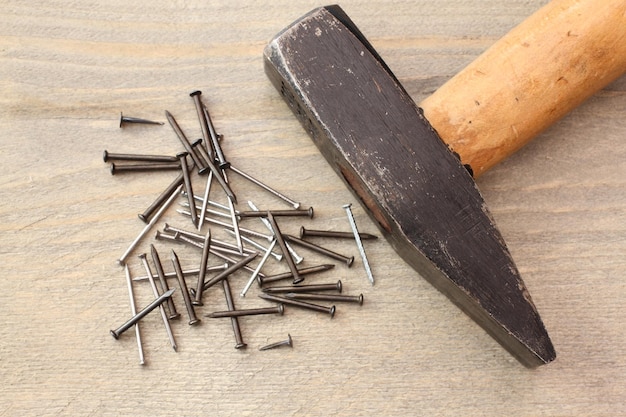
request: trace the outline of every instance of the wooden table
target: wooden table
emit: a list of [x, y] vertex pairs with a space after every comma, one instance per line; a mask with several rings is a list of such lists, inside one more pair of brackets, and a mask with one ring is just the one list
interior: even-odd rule
[[[626, 240], [626, 79], [622, 78], [592, 98], [520, 152], [479, 179], [479, 185], [519, 267], [559, 354], [556, 362], [532, 371], [523, 367], [451, 303], [404, 264], [384, 240], [365, 244], [378, 283], [370, 287], [353, 242], [319, 241], [338, 251], [358, 256], [352, 269], [342, 265], [310, 282], [342, 280], [345, 293], [364, 294], [364, 306], [339, 305], [336, 317], [288, 308], [283, 316], [250, 317], [239, 320], [248, 349], [236, 350], [230, 321], [205, 318], [205, 313], [226, 308], [220, 287], [206, 291], [200, 326], [188, 326], [180, 290], [173, 295], [183, 318], [172, 325], [179, 352], [172, 351], [158, 313], [147, 316], [141, 326], [147, 365], [139, 366], [134, 331], [114, 340], [108, 332], [131, 316], [123, 269], [115, 262], [144, 226], [136, 217], [177, 175], [171, 172], [110, 175], [102, 151], [174, 155], [183, 149], [169, 126], [118, 126], [119, 113], [165, 121], [163, 110], [170, 110], [191, 138], [201, 137], [190, 91], [201, 89], [230, 161], [316, 212], [314, 220], [281, 219], [283, 231], [297, 233], [299, 226], [349, 230], [342, 204], [352, 202], [361, 231], [378, 231], [318, 152], [264, 75], [261, 51], [274, 34], [319, 3], [285, 1], [156, 1], [106, 1], [5, 3], [0, 11], [0, 117], [2, 172], [0, 191], [0, 264], [3, 268], [0, 337], [0, 415], [334, 415], [355, 416], [448, 415], [531, 416], [626, 415], [626, 337], [624, 331]], [[343, 1], [342, 5], [418, 102], [546, 1]], [[170, 249], [176, 250], [185, 268], [199, 264], [198, 249], [153, 239], [165, 222], [190, 229], [192, 224], [172, 207], [127, 261], [134, 277], [144, 272], [136, 255], [156, 244], [167, 271], [171, 271]], [[283, 203], [231, 173], [231, 182], [245, 210], [248, 198], [264, 208], [289, 208]], [[239, 273], [230, 278], [238, 308], [265, 306], [254, 286], [245, 299], [237, 295], [250, 273]], [[260, 352], [257, 347], [286, 338], [290, 333], [295, 347]], [[151, 302], [152, 294], [146, 283], [135, 283], [138, 306]], [[326, 262], [324, 258], [301, 249], [305, 266]], [[268, 260], [267, 273], [287, 270], [285, 264]], [[205, 189], [203, 177], [192, 178], [198, 195]], [[246, 220], [251, 229], [263, 230], [258, 221]]]

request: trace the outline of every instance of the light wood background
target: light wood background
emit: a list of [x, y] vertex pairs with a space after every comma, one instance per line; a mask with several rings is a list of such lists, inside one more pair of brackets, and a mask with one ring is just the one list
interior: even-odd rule
[[[383, 240], [365, 245], [378, 283], [370, 287], [359, 261], [350, 269], [342, 265], [310, 282], [343, 280], [346, 293], [365, 294], [364, 306], [341, 305], [335, 318], [288, 308], [284, 316], [241, 319], [247, 350], [236, 351], [229, 321], [204, 318], [200, 327], [172, 323], [180, 351], [172, 351], [157, 313], [141, 322], [147, 366], [140, 366], [132, 330], [116, 341], [108, 333], [129, 317], [128, 294], [117, 259], [144, 225], [136, 217], [173, 178], [173, 173], [110, 175], [102, 151], [174, 154], [182, 149], [169, 126], [118, 126], [118, 113], [164, 121], [163, 110], [170, 110], [192, 139], [201, 135], [189, 92], [199, 88], [224, 139], [224, 149], [232, 163], [317, 211], [314, 221], [284, 220], [282, 229], [294, 234], [300, 225], [348, 230], [342, 204], [355, 201], [318, 152], [264, 75], [261, 51], [275, 33], [320, 3], [309, 1], [4, 1], [0, 10], [0, 263], [2, 270], [0, 304], [0, 415], [274, 415], [411, 416], [418, 415], [555, 416], [626, 415], [626, 338], [624, 328], [626, 297], [626, 79], [622, 78], [591, 99], [514, 156], [479, 179], [479, 185], [521, 271], [559, 354], [555, 363], [533, 370], [525, 369], [470, 320], [401, 261]], [[345, 0], [341, 3], [417, 101], [429, 94], [545, 1], [537, 0], [369, 1]], [[264, 208], [287, 207], [233, 175], [232, 184], [242, 202], [249, 198]], [[200, 263], [197, 250], [157, 241], [166, 270], [172, 270], [168, 250], [175, 248], [187, 268]], [[217, 287], [207, 292], [201, 314], [225, 308], [223, 295]], [[260, 352], [258, 346], [285, 338], [291, 333], [295, 348]], [[155, 242], [152, 232], [128, 261], [134, 276], [143, 272], [136, 255]], [[237, 307], [265, 306], [255, 287], [244, 300], [235, 295]], [[171, 209], [161, 221], [190, 229], [190, 222]], [[353, 210], [362, 231], [377, 231], [357, 204]], [[324, 241], [324, 245], [358, 256], [353, 243]], [[152, 299], [148, 286], [137, 284], [136, 297], [140, 307]], [[236, 295], [249, 275], [237, 274], [230, 281]], [[325, 259], [301, 250], [309, 266]], [[196, 193], [203, 192], [203, 180], [195, 176]], [[274, 261], [267, 272], [287, 269]], [[181, 294], [174, 297], [184, 317]]]

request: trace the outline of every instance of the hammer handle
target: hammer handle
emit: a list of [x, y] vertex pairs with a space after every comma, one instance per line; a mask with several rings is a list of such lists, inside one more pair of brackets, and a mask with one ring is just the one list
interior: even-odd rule
[[471, 166], [476, 177], [519, 149], [538, 134], [596, 92], [611, 83], [626, 71], [626, 0], [555, 0], [542, 8], [498, 41], [473, 62], [420, 104], [428, 120], [446, 143], [459, 154], [463, 163]]

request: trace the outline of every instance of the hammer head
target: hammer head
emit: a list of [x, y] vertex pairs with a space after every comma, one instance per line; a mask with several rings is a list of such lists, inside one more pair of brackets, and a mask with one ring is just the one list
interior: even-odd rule
[[266, 73], [330, 164], [353, 192], [396, 250], [410, 265], [461, 308], [525, 365], [531, 367], [550, 362], [555, 358], [555, 352], [544, 326], [504, 242], [491, 217], [471, 175], [442, 141], [384, 62], [346, 14], [336, 5], [313, 10], [277, 35], [264, 51]]

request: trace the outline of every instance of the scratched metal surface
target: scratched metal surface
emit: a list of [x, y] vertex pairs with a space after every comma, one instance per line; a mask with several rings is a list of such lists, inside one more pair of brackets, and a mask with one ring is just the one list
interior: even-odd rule
[[[307, 225], [340, 229], [348, 227], [341, 204], [355, 202], [296, 121], [263, 72], [262, 49], [280, 29], [319, 4], [307, 1], [211, 2], [47, 2], [7, 3], [0, 13], [0, 159], [0, 262], [4, 269], [0, 302], [4, 317], [0, 329], [0, 415], [126, 415], [131, 414], [304, 415], [625, 415], [623, 392], [626, 381], [625, 337], [621, 327], [626, 290], [622, 277], [626, 264], [626, 144], [626, 83], [623, 78], [601, 92], [511, 158], [482, 177], [478, 183], [558, 350], [556, 362], [536, 370], [525, 369], [476, 325], [406, 265], [384, 241], [365, 245], [378, 283], [370, 287], [358, 259], [352, 268], [336, 267], [328, 279], [342, 279], [346, 292], [364, 293], [364, 306], [341, 306], [334, 318], [291, 309], [281, 317], [241, 319], [247, 350], [236, 351], [229, 321], [204, 319], [201, 327], [189, 327], [184, 321], [173, 326], [180, 350], [173, 352], [157, 315], [147, 316], [142, 331], [148, 365], [139, 367], [135, 341], [130, 332], [117, 342], [107, 332], [129, 316], [128, 297], [122, 269], [115, 262], [143, 225], [136, 217], [172, 179], [172, 173], [110, 176], [101, 151], [172, 153], [182, 150], [169, 126], [117, 128], [118, 112], [163, 120], [163, 110], [170, 110], [190, 136], [201, 135], [189, 92], [202, 89], [217, 127], [225, 136], [224, 148], [233, 163], [316, 211], [316, 218]], [[445, 1], [347, 1], [340, 3], [418, 102], [545, 1]], [[236, 192], [260, 205], [284, 208], [271, 197], [233, 175]], [[200, 262], [196, 249], [157, 243], [164, 257], [173, 246], [186, 266]], [[257, 347], [286, 337], [289, 332], [294, 339], [294, 349], [259, 352]], [[224, 306], [223, 293], [207, 292], [206, 312]], [[357, 205], [354, 213], [363, 232], [376, 229]], [[169, 210], [162, 221], [188, 227], [188, 220]], [[137, 301], [144, 306], [152, 299], [148, 286], [137, 286]], [[352, 244], [326, 240], [336, 251], [357, 253]], [[252, 295], [235, 301], [241, 308], [258, 306], [261, 300]], [[296, 233], [302, 221], [284, 221], [286, 232]], [[130, 271], [137, 276], [143, 269], [134, 255]], [[242, 274], [230, 282], [235, 290], [245, 282]], [[267, 271], [284, 271], [285, 265], [271, 264]], [[148, 240], [137, 251], [148, 251]]]

